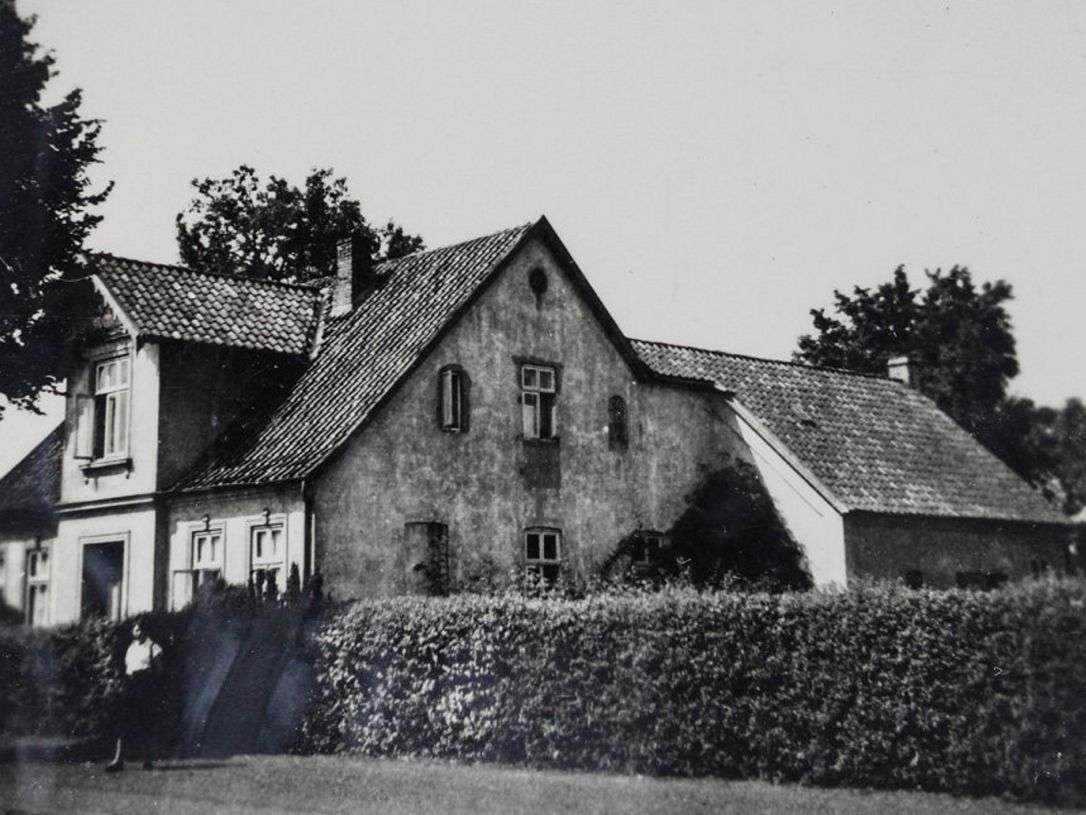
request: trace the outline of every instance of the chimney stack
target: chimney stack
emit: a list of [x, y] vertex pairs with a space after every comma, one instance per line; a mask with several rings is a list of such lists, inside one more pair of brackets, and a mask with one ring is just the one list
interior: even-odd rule
[[907, 385], [911, 385], [911, 380], [910, 361], [908, 356], [896, 356], [887, 359], [886, 365], [888, 378], [902, 382]]
[[368, 258], [362, 255], [362, 241], [353, 236], [336, 241], [336, 273], [332, 296], [331, 317], [345, 316], [352, 311], [355, 299], [369, 284]]

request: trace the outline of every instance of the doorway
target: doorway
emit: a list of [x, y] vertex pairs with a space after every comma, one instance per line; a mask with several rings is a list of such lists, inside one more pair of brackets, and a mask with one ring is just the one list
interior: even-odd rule
[[103, 618], [120, 621], [122, 614], [124, 543], [120, 541], [84, 545], [83, 549], [81, 619]]

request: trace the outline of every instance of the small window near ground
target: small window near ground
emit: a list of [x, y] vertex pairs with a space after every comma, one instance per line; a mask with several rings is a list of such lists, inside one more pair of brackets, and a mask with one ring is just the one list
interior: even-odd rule
[[48, 625], [49, 584], [50, 576], [50, 553], [48, 547], [39, 547], [28, 551], [26, 557], [26, 614], [25, 618], [28, 624], [35, 627]]
[[552, 439], [556, 437], [556, 407], [557, 379], [556, 370], [552, 367], [533, 365], [521, 365], [521, 388], [522, 420], [523, 438], [528, 439]]
[[636, 568], [649, 569], [654, 567], [658, 564], [662, 541], [662, 537], [660, 533], [649, 531], [640, 531], [635, 534], [630, 549], [631, 565]]
[[904, 581], [907, 587], [914, 590], [921, 589], [924, 584], [924, 576], [922, 570], [909, 570], [904, 573]]
[[627, 409], [625, 400], [621, 396], [612, 395], [608, 404], [608, 433], [609, 449], [615, 451], [622, 451], [627, 449], [628, 443]]
[[958, 588], [972, 590], [987, 591], [999, 588], [1007, 582], [1008, 576], [1003, 572], [979, 571], [961, 571], [956, 573], [956, 583]]
[[440, 429], [452, 432], [461, 432], [467, 430], [466, 376], [462, 369], [453, 366], [442, 369], [439, 373], [439, 408], [438, 415]]
[[525, 560], [529, 573], [542, 581], [548, 587], [553, 585], [559, 577], [561, 565], [561, 533], [559, 529], [535, 527], [525, 530]]

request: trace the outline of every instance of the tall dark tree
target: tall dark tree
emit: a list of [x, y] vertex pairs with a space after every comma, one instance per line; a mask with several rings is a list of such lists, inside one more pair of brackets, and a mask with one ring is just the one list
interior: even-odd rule
[[422, 238], [407, 233], [392, 221], [381, 227], [372, 226], [363, 215], [359, 201], [351, 197], [345, 178], [335, 178], [332, 169], [312, 170], [302, 189], [273, 174], [264, 181], [251, 166], [241, 165], [225, 178], [192, 180], [196, 194], [186, 210], [176, 216], [177, 234], [182, 262], [190, 268], [218, 273], [297, 282], [302, 282], [330, 275], [335, 271], [336, 240], [353, 236], [366, 249], [371, 263], [408, 254], [425, 247]]
[[36, 18], [20, 18], [10, 2], [0, 2], [0, 393], [17, 406], [34, 411], [41, 391], [55, 389], [66, 363], [71, 346], [92, 313], [93, 304], [83, 251], [84, 241], [102, 217], [90, 211], [105, 200], [112, 186], [93, 193], [87, 169], [98, 161], [101, 120], [82, 118], [80, 90], [74, 90], [51, 107], [41, 103], [48, 81], [56, 75], [53, 56], [28, 40]]

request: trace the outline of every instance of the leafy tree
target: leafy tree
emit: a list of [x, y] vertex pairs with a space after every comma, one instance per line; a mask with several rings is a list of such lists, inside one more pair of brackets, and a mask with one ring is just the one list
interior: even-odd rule
[[677, 574], [687, 571], [697, 585], [719, 585], [736, 579], [739, 586], [777, 590], [810, 588], [812, 581], [806, 569], [802, 550], [777, 513], [773, 502], [754, 467], [740, 460], [709, 473], [687, 499], [687, 507], [668, 534], [669, 544], [661, 555], [664, 574]]
[[98, 161], [101, 120], [81, 117], [81, 92], [75, 89], [53, 106], [42, 106], [42, 95], [49, 80], [55, 75], [53, 55], [39, 53], [38, 46], [27, 39], [35, 23], [35, 17], [19, 18], [12, 3], [0, 2], [0, 392], [14, 405], [37, 412], [37, 398], [42, 391], [55, 389], [69, 358], [68, 353], [94, 308], [83, 249], [84, 241], [102, 217], [89, 211], [104, 201], [113, 185], [92, 193], [87, 169]]
[[829, 315], [822, 309], [811, 310], [817, 335], [801, 336], [795, 358], [805, 363], [883, 374], [890, 357], [908, 356], [913, 384], [966, 429], [986, 442], [994, 443], [1001, 431], [993, 415], [1005, 398], [1008, 383], [1019, 371], [1010, 317], [1003, 305], [1012, 298], [1012, 287], [1002, 280], [976, 287], [967, 268], [955, 266], [948, 272], [927, 272], [928, 288], [922, 292], [911, 287], [903, 267], [896, 268], [892, 280], [873, 290], [856, 286], [851, 297], [835, 290], [835, 315]]
[[312, 170], [302, 189], [273, 174], [263, 181], [251, 166], [241, 165], [225, 178], [192, 180], [196, 195], [185, 211], [176, 216], [177, 235], [182, 262], [190, 268], [211, 272], [297, 282], [305, 282], [335, 273], [337, 238], [354, 237], [371, 263], [402, 256], [424, 248], [423, 240], [390, 221], [384, 227], [375, 227], [364, 218], [359, 201], [350, 196], [345, 178], [335, 178], [331, 169]]
[[851, 296], [835, 291], [834, 315], [818, 308], [811, 311], [817, 334], [801, 336], [795, 358], [805, 363], [885, 374], [888, 359], [908, 356], [912, 383], [1019, 474], [1062, 503], [1065, 511], [1076, 512], [1086, 501], [1086, 414], [1080, 401], [1071, 399], [1063, 410], [1036, 406], [1031, 400], [1007, 395], [1008, 382], [1019, 372], [1012, 326], [1004, 304], [1012, 298], [1012, 286], [1001, 280], [976, 287], [967, 268], [955, 266], [948, 272], [927, 272], [927, 290], [912, 289], [903, 266], [896, 269], [891, 280], [874, 289], [855, 287]]

